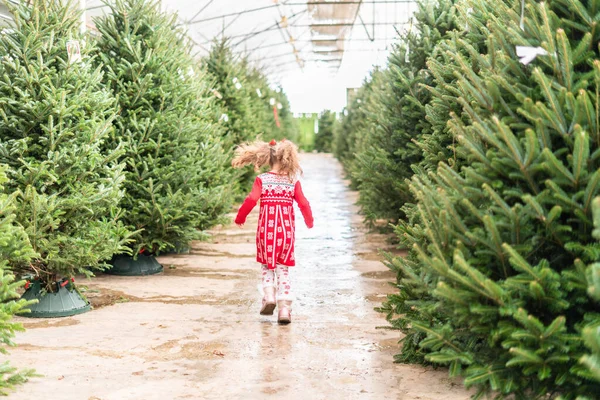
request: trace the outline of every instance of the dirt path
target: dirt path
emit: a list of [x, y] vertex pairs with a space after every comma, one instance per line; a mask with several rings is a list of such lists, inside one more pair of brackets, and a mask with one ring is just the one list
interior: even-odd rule
[[274, 317], [258, 315], [260, 299], [258, 289], [259, 269], [254, 261], [256, 212], [252, 214], [244, 230], [231, 226], [216, 231], [211, 242], [197, 242], [189, 255], [161, 257], [166, 273], [156, 276], [139, 278], [100, 276], [90, 283], [88, 295], [97, 308], [91, 312], [74, 317], [52, 320], [20, 319], [29, 330], [17, 336], [19, 347], [11, 351], [12, 364], [22, 367], [34, 367], [43, 375], [20, 388], [8, 399], [105, 400], [247, 399], [340, 399], [465, 400], [470, 396], [460, 385], [447, 380], [447, 372], [414, 366], [392, 364], [392, 357], [397, 351], [398, 332], [375, 328], [387, 324], [373, 309], [392, 288], [388, 284], [394, 277], [378, 260], [377, 249], [386, 246], [382, 237], [365, 233], [353, 205], [356, 195], [345, 188], [338, 163], [326, 155], [304, 155], [305, 170], [304, 191], [314, 207], [315, 228], [308, 231], [300, 220], [297, 235], [297, 267], [292, 272], [296, 295], [292, 325], [278, 326]]

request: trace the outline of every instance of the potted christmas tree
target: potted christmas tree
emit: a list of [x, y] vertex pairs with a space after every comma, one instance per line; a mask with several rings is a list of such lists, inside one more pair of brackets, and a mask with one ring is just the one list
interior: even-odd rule
[[[0, 318], [3, 322], [0, 326], [0, 342], [4, 344], [0, 349], [0, 353], [7, 354], [6, 346], [14, 346], [12, 339], [16, 331], [24, 331], [20, 323], [12, 322], [11, 318], [16, 314], [27, 312], [28, 306], [32, 306], [35, 302], [19, 298], [18, 292], [27, 284], [24, 280], [15, 281], [15, 277], [10, 270], [10, 264], [27, 262], [33, 258], [35, 254], [23, 229], [15, 223], [15, 194], [8, 195], [4, 193], [4, 185], [7, 181], [5, 173], [7, 167], [3, 166], [0, 169]], [[7, 395], [6, 390], [24, 382], [34, 373], [30, 370], [18, 371], [9, 365], [9, 361], [5, 361], [0, 366], [0, 395]]]
[[114, 98], [101, 85], [101, 71], [93, 68], [89, 55], [90, 45], [80, 36], [80, 12], [71, 2], [36, 0], [13, 7], [14, 27], [4, 28], [0, 37], [0, 163], [8, 165], [9, 182], [5, 185], [8, 191], [16, 193], [16, 221], [25, 229], [35, 253], [31, 261], [12, 264], [15, 271], [32, 275], [32, 283], [24, 296], [29, 299], [36, 298], [39, 302], [27, 316], [66, 316], [86, 311], [90, 306], [78, 293], [73, 283], [76, 273], [91, 276], [94, 269], [104, 269], [107, 265], [102, 261], [123, 250], [128, 232], [118, 220], [119, 215], [118, 204], [122, 196], [123, 166], [116, 162], [121, 150], [115, 149], [108, 150], [102, 146], [112, 128], [111, 121], [114, 116]]
[[162, 272], [162, 267], [153, 256], [163, 252], [177, 250], [186, 246], [199, 235], [198, 228], [205, 229], [217, 223], [230, 204], [230, 193], [226, 188], [230, 181], [226, 166], [228, 156], [221, 145], [219, 132], [214, 125], [214, 110], [207, 93], [209, 89], [202, 71], [196, 66], [183, 31], [176, 27], [175, 16], [161, 12], [158, 2], [142, 0], [119, 0], [109, 5], [111, 13], [96, 20], [95, 24], [101, 34], [98, 40], [98, 65], [105, 71], [104, 82], [118, 97], [118, 115], [114, 122], [114, 132], [104, 145], [112, 151], [123, 145], [126, 177], [124, 185], [127, 191], [120, 205], [127, 211], [123, 217], [126, 224], [135, 230], [130, 247], [135, 256], [122, 255], [115, 258], [109, 273], [123, 275], [146, 275]]

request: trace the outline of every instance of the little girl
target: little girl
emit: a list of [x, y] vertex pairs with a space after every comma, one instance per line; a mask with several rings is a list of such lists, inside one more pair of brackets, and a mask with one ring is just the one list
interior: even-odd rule
[[260, 199], [260, 212], [256, 236], [257, 254], [256, 261], [262, 264], [262, 282], [264, 293], [260, 315], [272, 315], [276, 305], [275, 292], [275, 273], [277, 277], [277, 289], [278, 323], [287, 324], [291, 322], [291, 311], [292, 295], [288, 267], [295, 265], [294, 247], [295, 235], [295, 223], [293, 201], [297, 202], [308, 228], [313, 228], [313, 220], [310, 204], [304, 196], [298, 177], [302, 172], [298, 159], [297, 146], [286, 140], [279, 142], [273, 140], [269, 143], [257, 141], [239, 146], [232, 162], [234, 169], [253, 164], [257, 172], [263, 166], [269, 165], [271, 170], [258, 176], [254, 183], [252, 191], [239, 209], [235, 222], [240, 228], [244, 224], [248, 215]]

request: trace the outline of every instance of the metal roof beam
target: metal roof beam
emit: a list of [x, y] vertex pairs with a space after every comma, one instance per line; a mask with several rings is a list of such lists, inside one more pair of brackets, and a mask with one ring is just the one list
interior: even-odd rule
[[[344, 58], [317, 58], [303, 59], [303, 61], [307, 63], [312, 62], [325, 62], [342, 61]], [[287, 65], [296, 64], [296, 59], [290, 60], [292, 59], [284, 61], [277, 64], [267, 65], [268, 68], [276, 68]], [[361, 52], [380, 51], [384, 51], [387, 49], [354, 49], [345, 51], [352, 52]], [[259, 62], [267, 59], [266, 58], [258, 60], [253, 61]]]
[[[389, 38], [375, 38], [374, 40], [362, 38], [351, 38], [353, 39], [345, 38], [336, 38], [332, 39], [309, 39], [295, 40], [296, 43], [300, 43], [323, 42], [327, 41], [336, 42], [345, 42], [343, 41], [352, 42], [362, 42], [369, 41], [367, 42], [389, 41]], [[250, 49], [243, 50], [246, 52], [251, 53], [258, 50], [286, 45], [290, 42], [278, 42], [257, 47]]]
[[327, 1], [293, 2], [289, 2], [285, 4], [291, 6], [316, 5], [332, 5], [336, 6], [341, 5], [348, 5], [371, 4], [379, 4], [412, 3], [416, 3], [416, 0], [354, 0], [349, 0], [345, 1]]
[[227, 17], [241, 15], [265, 10], [270, 9], [277, 7], [277, 3], [272, 5], [266, 6], [245, 10], [237, 12], [229, 13], [197, 20], [193, 20], [193, 17], [188, 24], [194, 24], [211, 21], [221, 19]]
[[[247, 40], [258, 35], [274, 30], [278, 29], [278, 22], [277, 22], [262, 30], [252, 32], [248, 34], [229, 36], [230, 39], [237, 38], [244, 38], [232, 46], [235, 47]], [[295, 17], [305, 14], [309, 10], [304, 10], [299, 12], [298, 12], [289, 17], [290, 20]], [[290, 24], [293, 22], [289, 22]]]
[[[347, 23], [336, 23], [314, 24], [298, 25], [294, 25], [294, 27], [329, 27], [335, 27], [339, 26], [342, 27], [349, 26], [353, 26], [356, 24], [354, 23], [349, 22]], [[400, 22], [376, 22], [372, 21], [374, 22], [370, 22], [367, 24], [378, 26], [383, 26], [388, 25], [388, 26], [404, 24]]]
[[[279, 21], [273, 24], [262, 30], [253, 32], [249, 34], [236, 35], [227, 37], [231, 39], [238, 38], [245, 38], [240, 41], [233, 46], [237, 46], [247, 40], [260, 34], [279, 29]], [[304, 27], [308, 28], [317, 27], [327, 27], [338, 26], [342, 27], [347, 26], [354, 26], [354, 23], [337, 23], [335, 24], [307, 24], [293, 25], [293, 27]], [[373, 23], [373, 25], [378, 26], [385, 26], [383, 25], [391, 26], [402, 25], [406, 22], [383, 22], [381, 23]], [[307, 11], [302, 11], [302, 12], [294, 14], [294, 16], [305, 12]], [[211, 42], [206, 42], [203, 44], [208, 44]]]
[[[374, 34], [372, 38], [363, 19], [362, 20], [362, 16], [358, 15], [360, 16], [358, 16], [361, 23], [364, 28], [368, 38], [372, 41], [374, 40]], [[373, 28], [374, 30], [374, 27]]]
[[209, 0], [193, 17], [188, 20], [191, 21], [192, 21], [214, 2], [214, 0]]
[[[353, 1], [338, 1], [332, 2], [328, 1], [302, 2], [290, 2], [282, 3], [288, 6], [322, 5], [332, 5], [336, 6], [347, 5], [374, 4], [390, 4], [411, 3], [415, 3], [417, 0], [367, 0], [365, 1], [355, 0]], [[219, 15], [198, 20], [194, 20], [197, 15], [190, 19], [189, 24], [193, 24], [211, 21], [227, 17], [240, 15], [272, 9], [278, 7], [279, 4], [272, 4], [274, 5], [265, 6]], [[199, 11], [203, 11], [204, 8]]]

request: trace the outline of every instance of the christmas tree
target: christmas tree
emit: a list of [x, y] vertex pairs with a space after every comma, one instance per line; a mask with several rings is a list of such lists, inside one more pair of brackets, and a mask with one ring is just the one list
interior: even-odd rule
[[[26, 312], [26, 307], [31, 303], [19, 298], [17, 291], [25, 285], [26, 281], [15, 281], [15, 277], [10, 271], [10, 264], [28, 262], [36, 256], [22, 227], [15, 224], [15, 194], [8, 195], [3, 192], [3, 187], [7, 181], [5, 172], [6, 168], [1, 166], [0, 171], [0, 306], [0, 319], [2, 323], [0, 327], [0, 353], [7, 354], [6, 346], [14, 346], [12, 339], [17, 331], [24, 331], [22, 324], [10, 321], [15, 314]], [[32, 370], [18, 371], [7, 362], [0, 363], [0, 395], [7, 395], [7, 389], [11, 389], [16, 385], [26, 382], [29, 377], [33, 375]]]
[[423, 161], [423, 150], [419, 144], [423, 136], [431, 135], [431, 123], [426, 118], [426, 107], [431, 100], [431, 92], [426, 87], [432, 83], [432, 77], [427, 68], [426, 61], [433, 51], [434, 47], [455, 25], [455, 10], [451, 0], [437, 2], [427, 2], [419, 4], [419, 9], [414, 13], [415, 22], [401, 38], [389, 57], [385, 80], [377, 91], [378, 95], [378, 107], [374, 111], [376, 115], [364, 133], [365, 141], [362, 151], [356, 152], [356, 159], [352, 174], [358, 183], [358, 188], [361, 193], [359, 203], [368, 220], [384, 219], [391, 221], [397, 221], [405, 216], [402, 207], [414, 200], [405, 181], [414, 174], [413, 168]]
[[355, 154], [364, 151], [364, 146], [367, 130], [371, 128], [375, 124], [376, 112], [379, 106], [379, 93], [387, 87], [384, 83], [387, 78], [386, 71], [376, 68], [364, 82], [352, 99], [350, 103], [344, 111], [344, 116], [340, 122], [334, 129], [334, 135], [332, 143], [332, 150], [334, 154], [341, 162], [351, 181], [351, 186], [356, 189], [358, 183], [355, 176], [350, 173], [354, 169], [356, 163]]
[[257, 66], [251, 64], [247, 58], [241, 59], [241, 67], [245, 74], [245, 78], [246, 84], [251, 101], [250, 106], [258, 120], [258, 124], [261, 126], [260, 130], [263, 134], [263, 138], [268, 141], [272, 139], [280, 140], [285, 139], [296, 141], [298, 134], [298, 129], [290, 109], [289, 102], [286, 96], [279, 87], [276, 91], [270, 87], [267, 76], [262, 69]]
[[[265, 134], [265, 119], [264, 108], [258, 106], [257, 112], [257, 101], [264, 102], [265, 100], [257, 98], [256, 88], [251, 88], [247, 80], [248, 69], [241, 59], [233, 54], [227, 39], [214, 40], [210, 53], [203, 60], [203, 64], [213, 85], [213, 94], [216, 98], [217, 110], [218, 117], [223, 127], [223, 137], [226, 148], [231, 149], [243, 142], [253, 140], [258, 136]], [[236, 180], [240, 186], [234, 189], [240, 196], [252, 187], [255, 173], [250, 167], [236, 173]]]
[[175, 16], [162, 12], [158, 2], [142, 0], [119, 0], [110, 4], [111, 13], [95, 21], [101, 35], [98, 41], [97, 63], [105, 71], [104, 82], [118, 97], [118, 115], [114, 122], [115, 129], [105, 147], [111, 149], [123, 148], [126, 165], [125, 196], [120, 205], [127, 210], [123, 220], [136, 231], [131, 246], [135, 253], [142, 251], [153, 254], [185, 246], [198, 235], [197, 228], [205, 229], [217, 223], [230, 204], [230, 196], [226, 188], [230, 179], [226, 166], [227, 158], [218, 136], [219, 128], [214, 125], [214, 106], [208, 98], [208, 84], [202, 70], [196, 67], [190, 52], [190, 46], [183, 32], [176, 27]]
[[319, 117], [318, 124], [319, 129], [316, 135], [314, 143], [315, 149], [319, 152], [331, 152], [332, 150], [333, 132], [335, 127], [336, 121], [336, 117], [335, 113], [329, 110], [325, 110]]
[[[430, 51], [426, 61], [427, 67], [427, 74], [431, 77], [425, 86], [431, 94], [430, 100], [425, 104], [426, 118], [430, 125], [428, 131], [422, 135], [417, 144], [423, 150], [423, 158], [419, 164], [420, 169], [428, 171], [434, 171], [440, 162], [448, 163], [458, 170], [467, 155], [459, 152], [456, 139], [450, 131], [448, 121], [454, 118], [468, 121], [470, 117], [467, 112], [463, 112], [462, 104], [474, 100], [465, 96], [469, 93], [456, 91], [456, 75], [462, 73], [460, 65], [454, 56], [457, 51], [461, 51], [467, 61], [471, 59], [468, 55], [486, 52], [486, 40], [488, 32], [484, 22], [479, 20], [467, 22], [463, 18], [458, 20], [458, 10], [452, 5], [446, 2], [446, 8], [449, 7], [454, 16], [452, 20], [453, 30], [447, 30]], [[467, 47], [456, 47], [455, 42], [462, 38]], [[462, 12], [469, 14], [474, 10], [462, 8]]]
[[239, 70], [243, 72], [243, 79], [244, 83], [241, 88], [248, 97], [248, 104], [251, 113], [255, 116], [257, 125], [265, 138], [275, 138], [274, 135], [279, 135], [281, 130], [277, 125], [273, 112], [273, 108], [276, 104], [270, 105], [269, 102], [274, 95], [269, 87], [267, 79], [260, 69], [252, 65], [249, 59], [247, 57], [239, 59]]
[[600, 35], [595, 28], [597, 1], [562, 0], [549, 3], [527, 3], [523, 13], [520, 2], [465, 0], [457, 4], [465, 26], [478, 30], [487, 41], [478, 53], [467, 35], [454, 38], [453, 67], [459, 66], [452, 89], [461, 105], [461, 115], [453, 114], [448, 128], [467, 164], [459, 171], [443, 162], [435, 173], [414, 175], [410, 187], [417, 201], [416, 212], [397, 229], [401, 239], [414, 250], [407, 259], [389, 259], [390, 266], [398, 272], [399, 294], [390, 297], [385, 306], [393, 325], [407, 334], [400, 359], [411, 361], [421, 359], [449, 366], [451, 375], [464, 375], [466, 385], [478, 387], [476, 399], [493, 390], [496, 398], [539, 399], [562, 395], [563, 399], [594, 398], [600, 391], [600, 382], [593, 380], [579, 360], [588, 352], [582, 334], [593, 349], [589, 331], [600, 324], [597, 302], [587, 295], [586, 265], [598, 262], [598, 243], [593, 237], [592, 201], [599, 191], [600, 167], [597, 155], [600, 139], [596, 116], [600, 79], [597, 43]]
[[[281, 129], [277, 129], [273, 137], [277, 139], [288, 139], [293, 141], [298, 145], [300, 135], [298, 122], [292, 113], [290, 103], [288, 97], [280, 86], [273, 94], [277, 102], [277, 114], [281, 125]], [[279, 133], [279, 136], [276, 134]]]
[[91, 46], [80, 35], [80, 14], [73, 2], [34, 0], [11, 8], [14, 18], [14, 27], [2, 29], [0, 43], [0, 162], [9, 166], [9, 182], [5, 185], [8, 191], [17, 193], [16, 221], [23, 226], [31, 242], [35, 255], [31, 262], [10, 262], [14, 271], [32, 273], [39, 279], [47, 292], [56, 292], [58, 279], [71, 279], [76, 272], [91, 275], [91, 270], [105, 268], [104, 260], [123, 250], [127, 232], [118, 220], [119, 212], [117, 207], [122, 196], [123, 166], [116, 161], [120, 153], [119, 149], [106, 150], [103, 146], [111, 131], [111, 122], [114, 117], [114, 98], [101, 86], [102, 72], [92, 67]]
[[[597, 318], [591, 323], [583, 329], [583, 339], [586, 345], [593, 352], [590, 354], [586, 354], [579, 360], [587, 368], [579, 373], [589, 379], [594, 379], [600, 382], [600, 324]], [[588, 266], [586, 273], [588, 285], [588, 293], [596, 302], [600, 302], [600, 263], [596, 262]], [[597, 197], [592, 203], [595, 229], [592, 234], [595, 239], [600, 242], [600, 197]], [[595, 259], [600, 261], [600, 255], [596, 255]]]

